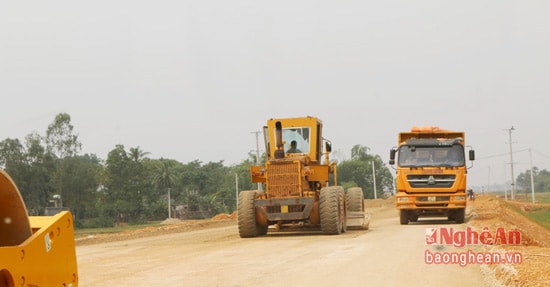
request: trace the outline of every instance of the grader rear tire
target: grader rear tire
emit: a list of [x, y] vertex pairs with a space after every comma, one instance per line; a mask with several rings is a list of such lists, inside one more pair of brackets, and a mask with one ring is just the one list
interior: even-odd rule
[[256, 190], [247, 190], [240, 192], [238, 200], [238, 226], [239, 234], [241, 238], [246, 238], [255, 237], [261, 235], [265, 235], [267, 232], [267, 226], [263, 226], [259, 225], [256, 221], [255, 210], [255, 206]]
[[321, 229], [323, 233], [328, 234], [341, 234], [344, 230], [345, 220], [345, 216], [343, 196], [343, 189], [338, 186], [334, 186], [330, 187], [325, 187], [321, 189], [319, 199], [319, 209], [320, 213]]
[[353, 212], [363, 212], [364, 210], [364, 195], [361, 187], [352, 187], [347, 189], [346, 198], [346, 200], [347, 210]]
[[341, 232], [343, 233], [347, 232], [347, 210], [346, 206], [347, 206], [346, 202], [345, 193], [343, 189], [342, 187], [342, 189], [338, 191], [339, 203], [339, 213], [341, 224]]

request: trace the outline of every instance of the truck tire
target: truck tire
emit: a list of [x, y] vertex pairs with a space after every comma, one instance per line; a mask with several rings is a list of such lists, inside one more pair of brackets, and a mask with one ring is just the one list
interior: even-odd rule
[[259, 225], [256, 221], [255, 210], [255, 206], [256, 190], [246, 190], [239, 193], [238, 202], [238, 228], [239, 234], [241, 238], [246, 238], [255, 237], [259, 235], [264, 235], [267, 231], [267, 227], [263, 227]]
[[355, 212], [363, 212], [364, 210], [364, 195], [361, 187], [352, 187], [347, 189], [346, 198], [346, 206], [348, 211]]
[[344, 222], [342, 209], [344, 209], [343, 202], [343, 188], [336, 186], [330, 187], [325, 187], [321, 189], [319, 199], [319, 206], [321, 229], [323, 233], [328, 234], [341, 234], [343, 229]]
[[455, 211], [455, 217], [454, 219], [456, 223], [461, 224], [465, 222], [465, 209], [459, 209]]
[[400, 210], [400, 224], [403, 225], [407, 225], [409, 221], [408, 214], [407, 210]]

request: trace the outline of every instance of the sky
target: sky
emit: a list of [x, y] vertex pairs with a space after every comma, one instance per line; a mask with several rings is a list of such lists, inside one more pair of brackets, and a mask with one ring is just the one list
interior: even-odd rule
[[348, 1], [183, 1], [121, 1], [5, 1], [0, 3], [0, 97], [3, 103], [0, 139], [15, 138], [22, 140], [33, 131], [43, 135], [58, 113], [67, 113], [82, 144], [82, 153], [94, 154], [103, 159], [119, 144], [149, 152], [149, 158], [169, 158], [185, 163], [198, 160], [204, 163], [222, 161], [228, 165], [239, 163], [256, 150], [256, 133], [271, 118], [314, 116], [323, 120], [323, 135], [333, 143], [333, 159], [348, 160], [353, 145], [362, 145], [388, 163], [390, 149], [397, 144], [397, 134], [414, 126], [433, 126], [466, 132], [466, 143], [476, 151], [476, 160], [469, 172], [469, 185], [479, 189], [511, 181], [510, 134], [515, 176], [533, 166], [550, 170], [550, 129], [548, 125], [550, 107], [550, 1], [475, 0], [455, 1], [428, 0]]

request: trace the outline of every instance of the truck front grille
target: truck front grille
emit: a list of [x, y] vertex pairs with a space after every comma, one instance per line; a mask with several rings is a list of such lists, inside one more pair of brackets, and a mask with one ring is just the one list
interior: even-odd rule
[[455, 175], [407, 175], [407, 179], [411, 187], [416, 188], [449, 188], [454, 184], [455, 180]]
[[267, 165], [267, 180], [266, 184], [268, 197], [279, 197], [300, 196], [300, 179], [301, 181], [300, 173], [299, 162], [293, 162], [289, 161], [287, 162], [273, 163]]

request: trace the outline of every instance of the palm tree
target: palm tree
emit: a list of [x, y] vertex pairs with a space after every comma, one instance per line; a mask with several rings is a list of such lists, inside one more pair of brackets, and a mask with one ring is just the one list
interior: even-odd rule
[[170, 194], [170, 190], [174, 185], [176, 181], [176, 175], [173, 166], [173, 162], [168, 160], [160, 159], [159, 163], [157, 166], [155, 174], [153, 178], [153, 184], [158, 188], [162, 190], [165, 189], [167, 190], [168, 202], [168, 218], [171, 218], [171, 209]]
[[139, 146], [132, 148], [129, 149], [129, 157], [132, 161], [137, 162], [141, 161], [145, 156], [151, 154], [148, 152], [144, 152], [146, 151], [141, 150]]

